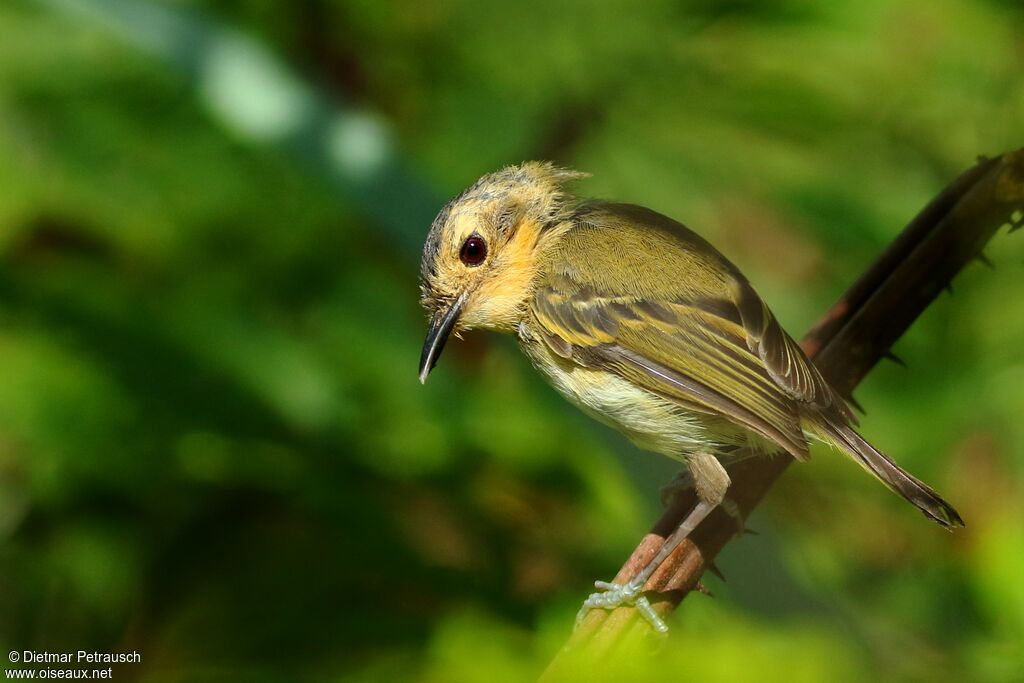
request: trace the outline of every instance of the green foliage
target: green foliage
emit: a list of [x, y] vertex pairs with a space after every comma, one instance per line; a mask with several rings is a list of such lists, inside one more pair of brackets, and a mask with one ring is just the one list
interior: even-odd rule
[[[585, 192], [645, 204], [686, 221], [738, 261], [794, 334], [809, 325], [916, 211], [977, 155], [1024, 145], [1023, 13], [1010, 2], [508, 2], [174, 1], [167, 8], [212, 20], [263, 43], [326, 103], [388, 133], [388, 162], [368, 186], [340, 183], [308, 140], [262, 141], [226, 124], [202, 73], [142, 51], [126, 36], [67, 10], [69, 3], [8, 0], [0, 5], [0, 645], [8, 650], [139, 650], [144, 662], [114, 671], [125, 680], [518, 681], [533, 678], [559, 647], [592, 580], [609, 577], [657, 511], [656, 487], [672, 471], [562, 405], [509, 343], [478, 335], [452, 345], [426, 388], [415, 381], [423, 319], [417, 305], [417, 244], [441, 199], [498, 165], [540, 156], [593, 172]], [[667, 647], [589, 676], [609, 679], [1018, 681], [1024, 666], [1024, 391], [1024, 307], [1018, 306], [1024, 241], [1000, 234], [989, 251], [997, 270], [971, 267], [896, 347], [910, 369], [883, 363], [859, 392], [866, 435], [954, 502], [969, 527], [947, 536], [845, 461], [826, 452], [788, 474], [751, 524], [763, 534], [731, 544], [720, 563], [730, 583], [709, 580], [718, 600], [693, 597], [675, 619]], [[390, 189], [408, 188], [410, 224], [396, 227]]]

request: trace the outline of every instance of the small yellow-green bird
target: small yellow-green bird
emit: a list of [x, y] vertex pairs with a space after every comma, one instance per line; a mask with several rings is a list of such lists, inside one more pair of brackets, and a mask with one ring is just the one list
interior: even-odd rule
[[850, 425], [856, 421], [845, 401], [829, 384], [777, 321], [741, 272], [706, 241], [673, 219], [636, 205], [574, 198], [564, 186], [586, 175], [537, 161], [487, 174], [447, 204], [433, 222], [425, 244], [421, 267], [422, 304], [431, 316], [419, 368], [420, 381], [425, 381], [451, 333], [479, 328], [515, 335], [528, 358], [558, 391], [591, 416], [621, 431], [640, 447], [685, 462], [699, 502], [647, 568], [627, 585], [596, 582], [601, 591], [587, 598], [580, 615], [592, 608], [635, 604], [658, 631], [666, 627], [641, 594], [642, 586], [661, 562], [726, 496], [730, 481], [726, 466], [741, 454], [786, 451], [799, 461], [809, 458], [808, 439], [818, 439], [842, 451], [936, 522], [947, 527], [964, 525], [958, 513], [936, 493], [863, 439]]

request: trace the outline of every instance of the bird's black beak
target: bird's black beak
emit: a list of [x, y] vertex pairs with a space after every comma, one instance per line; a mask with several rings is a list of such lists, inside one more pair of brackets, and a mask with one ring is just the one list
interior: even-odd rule
[[435, 365], [460, 315], [465, 299], [464, 294], [457, 298], [453, 304], [446, 310], [440, 310], [434, 313], [430, 321], [420, 360], [419, 371], [419, 380], [424, 384], [428, 375]]

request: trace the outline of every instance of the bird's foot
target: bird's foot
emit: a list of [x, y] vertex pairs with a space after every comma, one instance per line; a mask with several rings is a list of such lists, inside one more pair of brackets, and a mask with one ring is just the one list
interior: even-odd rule
[[667, 633], [668, 627], [656, 612], [646, 596], [642, 595], [643, 585], [631, 581], [623, 585], [604, 581], [596, 581], [594, 586], [600, 590], [592, 594], [585, 600], [577, 615], [576, 622], [577, 628], [592, 608], [613, 610], [621, 606], [630, 606], [635, 607], [646, 621], [659, 633]]

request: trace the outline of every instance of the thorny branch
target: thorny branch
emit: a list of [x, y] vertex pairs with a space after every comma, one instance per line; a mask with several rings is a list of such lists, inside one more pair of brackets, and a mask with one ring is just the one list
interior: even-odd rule
[[[1012, 230], [1024, 226], [1024, 149], [980, 161], [952, 182], [920, 212], [879, 258], [825, 314], [801, 342], [805, 350], [835, 387], [847, 396], [880, 359], [890, 356], [890, 347], [972, 259], [984, 259], [981, 248], [1008, 222]], [[674, 610], [691, 590], [700, 589], [700, 578], [719, 552], [738, 533], [735, 520], [718, 510], [652, 575], [645, 588], [656, 610], [663, 616]], [[608, 657], [625, 639], [653, 632], [633, 607], [622, 607], [612, 611], [592, 610], [542, 675], [542, 681], [571, 680], [582, 656], [590, 663]], [[732, 467], [730, 495], [745, 520], [793, 459], [787, 455], [770, 458], [752, 458]], [[695, 502], [684, 495], [667, 508], [615, 577], [615, 582], [626, 582], [641, 570]]]

